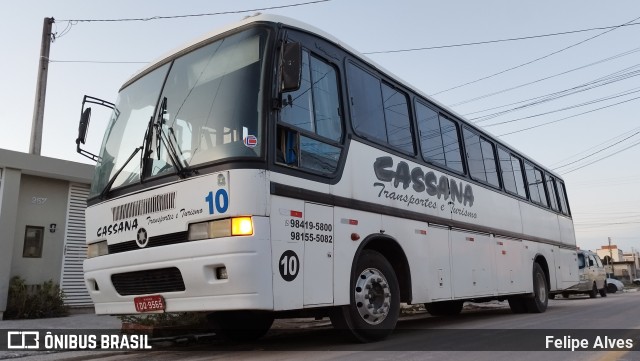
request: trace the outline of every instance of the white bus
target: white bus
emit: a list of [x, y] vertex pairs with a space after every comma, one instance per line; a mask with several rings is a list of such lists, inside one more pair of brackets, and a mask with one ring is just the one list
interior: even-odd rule
[[[86, 212], [88, 259], [84, 262], [85, 281], [98, 314], [131, 314], [149, 312], [207, 311], [218, 333], [237, 338], [258, 337], [266, 333], [275, 318], [292, 316], [329, 317], [336, 327], [347, 330], [361, 342], [385, 338], [396, 326], [401, 303], [422, 304], [434, 315], [459, 314], [465, 301], [507, 300], [513, 312], [544, 312], [550, 297], [578, 282], [575, 236], [564, 184], [560, 177], [423, 94], [330, 35], [291, 19], [261, 14], [204, 37], [164, 57], [139, 72], [123, 85], [115, 104], [85, 96], [77, 144], [78, 151], [98, 161]], [[114, 108], [98, 155], [83, 150], [91, 110], [86, 104], [97, 104]]]

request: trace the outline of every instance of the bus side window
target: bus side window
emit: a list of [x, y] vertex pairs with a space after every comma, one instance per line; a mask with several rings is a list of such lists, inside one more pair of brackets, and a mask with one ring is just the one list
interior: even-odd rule
[[524, 180], [523, 180], [521, 163], [520, 159], [516, 157], [505, 149], [498, 147], [498, 153], [502, 177], [505, 190], [510, 193], [517, 195], [523, 198], [527, 197], [526, 191], [524, 185]]
[[347, 75], [351, 109], [352, 126], [359, 136], [378, 143], [401, 151], [406, 154], [415, 155], [408, 99], [406, 94], [392, 85], [387, 83], [365, 70], [349, 62]]
[[560, 202], [560, 206], [562, 214], [569, 216], [570, 215], [570, 211], [565, 190], [564, 185], [561, 181], [557, 180], [555, 180], [556, 185]]
[[481, 137], [473, 131], [466, 127], [463, 129], [465, 146], [467, 151], [467, 157], [469, 169], [469, 172], [472, 178], [489, 184], [495, 187], [499, 187], [500, 185], [497, 170], [494, 147], [493, 143]]
[[453, 121], [448, 119], [420, 102], [415, 102], [420, 145], [422, 150], [422, 154], [425, 160], [435, 163], [460, 173], [464, 172], [461, 155], [457, 124]]
[[555, 178], [547, 174], [546, 176], [546, 180], [547, 190], [549, 198], [551, 208], [558, 213], [559, 209], [558, 204], [557, 192], [555, 188]]
[[533, 202], [544, 206], [548, 206], [547, 199], [545, 194], [544, 183], [541, 171], [528, 162], [525, 161], [525, 169], [530, 196]]
[[311, 54], [307, 50], [303, 50], [302, 59], [302, 77], [300, 89], [282, 94], [282, 106], [277, 134], [277, 142], [276, 162], [289, 166], [302, 168], [326, 174], [330, 174], [336, 171], [341, 152], [341, 147], [330, 144], [341, 142], [343, 131], [337, 72], [332, 65]]

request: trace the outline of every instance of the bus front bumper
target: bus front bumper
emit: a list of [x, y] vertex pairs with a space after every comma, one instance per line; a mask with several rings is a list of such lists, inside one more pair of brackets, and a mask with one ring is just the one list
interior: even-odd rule
[[[96, 314], [137, 314], [133, 298], [149, 295], [159, 295], [163, 297], [166, 307], [164, 312], [212, 311], [248, 309], [253, 310], [273, 310], [273, 303], [269, 219], [265, 217], [254, 217], [254, 236], [230, 237], [187, 242], [106, 255], [85, 260], [84, 264], [85, 284], [94, 303]], [[227, 278], [220, 277], [222, 268], [226, 271]]]

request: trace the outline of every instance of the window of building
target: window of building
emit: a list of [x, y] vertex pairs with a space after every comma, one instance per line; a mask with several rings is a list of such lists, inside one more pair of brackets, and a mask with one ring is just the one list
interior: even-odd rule
[[503, 183], [506, 191], [512, 194], [517, 195], [523, 198], [527, 198], [522, 170], [521, 161], [520, 159], [503, 148], [499, 147], [498, 152]]
[[291, 166], [307, 169], [325, 174], [335, 173], [342, 148], [329, 144], [340, 142], [342, 138], [342, 120], [339, 96], [337, 72], [332, 65], [310, 54], [307, 50], [303, 50], [302, 80], [300, 89], [283, 94], [283, 103], [280, 120], [283, 126], [279, 127], [278, 138], [278, 162]]
[[470, 175], [474, 179], [488, 183], [493, 186], [498, 187], [500, 186], [497, 171], [494, 146], [491, 142], [481, 137], [473, 131], [467, 128], [464, 128], [464, 138], [467, 155], [468, 166]]
[[543, 176], [541, 171], [528, 162], [525, 162], [525, 169], [530, 197], [533, 202], [544, 206], [548, 206], [547, 199], [545, 192]]
[[30, 226], [26, 226], [24, 241], [23, 254], [23, 258], [41, 258], [42, 254], [44, 231], [44, 227]]
[[430, 108], [420, 103], [416, 103], [416, 110], [421, 147], [423, 156], [426, 160], [445, 167], [460, 173], [464, 172], [461, 156], [457, 124], [453, 121], [446, 118]]
[[354, 64], [349, 64], [348, 79], [353, 127], [356, 133], [365, 138], [387, 144], [408, 154], [415, 154], [407, 98], [406, 94], [386, 83]]

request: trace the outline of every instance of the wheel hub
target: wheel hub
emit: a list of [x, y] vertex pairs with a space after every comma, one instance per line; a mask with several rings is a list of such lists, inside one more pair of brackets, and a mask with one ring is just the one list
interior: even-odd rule
[[387, 280], [378, 269], [368, 268], [363, 271], [357, 279], [354, 292], [356, 306], [360, 315], [364, 321], [372, 325], [376, 325], [384, 321], [389, 312], [391, 297], [390, 291]]

